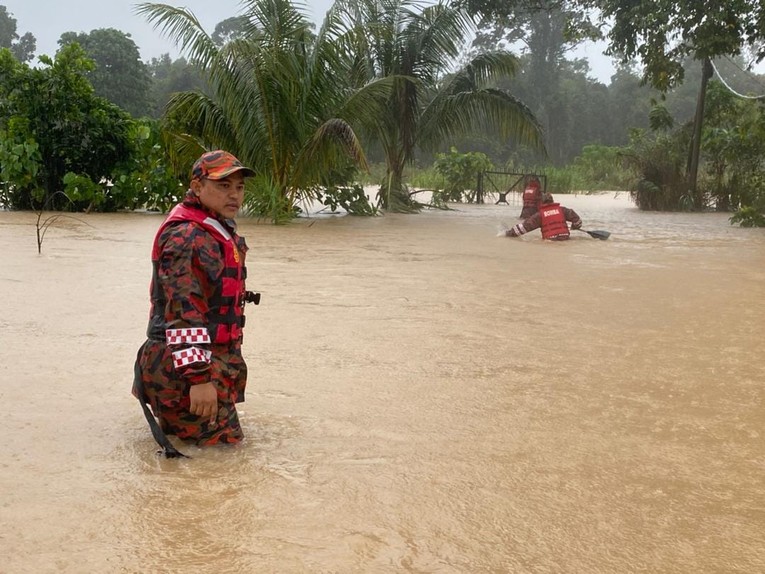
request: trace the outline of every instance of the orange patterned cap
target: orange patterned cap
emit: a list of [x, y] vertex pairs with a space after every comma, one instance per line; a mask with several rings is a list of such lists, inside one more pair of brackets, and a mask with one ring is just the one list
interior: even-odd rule
[[243, 165], [235, 156], [228, 152], [221, 150], [212, 151], [204, 153], [194, 164], [192, 168], [192, 179], [201, 179], [206, 178], [212, 180], [220, 180], [238, 171], [242, 171], [245, 177], [254, 176], [256, 171]]

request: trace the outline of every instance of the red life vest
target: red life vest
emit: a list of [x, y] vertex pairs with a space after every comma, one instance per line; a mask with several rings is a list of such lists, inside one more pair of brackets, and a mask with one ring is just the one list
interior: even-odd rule
[[522, 198], [523, 202], [523, 208], [534, 208], [534, 210], [538, 210], [540, 206], [541, 200], [541, 191], [539, 187], [533, 186], [525, 187]]
[[540, 206], [539, 212], [541, 217], [541, 230], [543, 239], [561, 239], [568, 238], [570, 234], [563, 209], [558, 203], [547, 203]]
[[[151, 291], [152, 307], [149, 330], [164, 323], [164, 295], [159, 287], [157, 277], [160, 253], [159, 238], [163, 231], [169, 224], [181, 221], [189, 221], [197, 223], [215, 238], [221, 246], [224, 257], [224, 267], [220, 284], [216, 286], [215, 293], [209, 302], [208, 323], [206, 328], [212, 343], [224, 344], [238, 341], [242, 333], [246, 270], [244, 263], [244, 253], [239, 250], [236, 244], [237, 238], [236, 234], [230, 231], [220, 222], [202, 210], [178, 203], [171, 211], [156, 234], [152, 250], [152, 262], [154, 269]], [[150, 333], [150, 337], [165, 339], [165, 333], [163, 330], [160, 338], [160, 333]]]

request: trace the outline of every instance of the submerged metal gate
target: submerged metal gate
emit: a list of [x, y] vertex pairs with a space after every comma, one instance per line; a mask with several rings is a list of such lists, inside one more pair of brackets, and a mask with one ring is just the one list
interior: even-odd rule
[[522, 194], [527, 183], [532, 176], [539, 179], [543, 191], [547, 191], [547, 177], [542, 174], [523, 172], [493, 171], [484, 171], [477, 174], [476, 203], [485, 203], [492, 200], [496, 204], [510, 204], [507, 199], [509, 195], [513, 205], [520, 204]]

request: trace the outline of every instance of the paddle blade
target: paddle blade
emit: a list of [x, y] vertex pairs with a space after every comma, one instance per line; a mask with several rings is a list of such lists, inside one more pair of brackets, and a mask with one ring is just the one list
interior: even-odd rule
[[602, 240], [606, 240], [610, 237], [610, 232], [602, 230], [588, 230], [580, 229], [578, 230], [588, 234], [592, 237]]

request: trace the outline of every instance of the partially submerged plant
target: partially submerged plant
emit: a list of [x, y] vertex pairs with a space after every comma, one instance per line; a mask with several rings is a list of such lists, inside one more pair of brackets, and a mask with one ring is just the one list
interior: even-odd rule
[[63, 213], [58, 213], [51, 215], [44, 219], [42, 219], [45, 209], [56, 195], [61, 194], [68, 202], [73, 204], [72, 200], [62, 191], [57, 191], [46, 199], [38, 210], [36, 210], [37, 216], [36, 227], [36, 231], [38, 254], [41, 254], [41, 249], [44, 238], [47, 231], [59, 218], [70, 218], [89, 226], [87, 223], [73, 216]]

